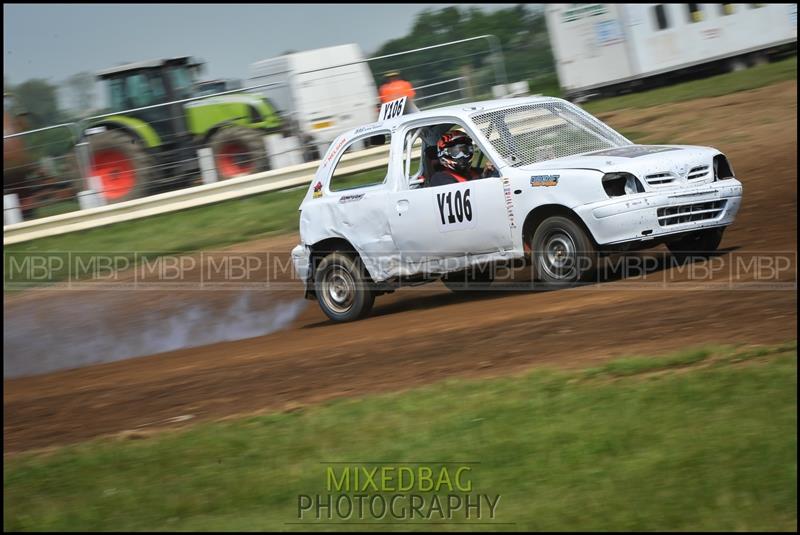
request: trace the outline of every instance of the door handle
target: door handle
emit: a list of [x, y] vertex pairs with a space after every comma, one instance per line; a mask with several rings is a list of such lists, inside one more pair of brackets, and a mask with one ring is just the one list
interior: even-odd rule
[[409, 206], [409, 201], [405, 199], [402, 199], [397, 201], [396, 205], [396, 209], [399, 215], [401, 215], [408, 210]]

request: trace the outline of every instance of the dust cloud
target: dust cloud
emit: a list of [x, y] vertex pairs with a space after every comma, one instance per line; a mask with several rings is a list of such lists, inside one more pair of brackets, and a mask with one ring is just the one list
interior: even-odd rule
[[67, 291], [60, 295], [4, 305], [4, 378], [18, 377], [160, 353], [168, 351], [266, 335], [286, 327], [301, 313], [307, 302], [302, 299], [277, 300], [264, 292], [216, 292], [212, 294], [195, 292], [147, 294], [142, 292], [96, 291], [75, 293]]

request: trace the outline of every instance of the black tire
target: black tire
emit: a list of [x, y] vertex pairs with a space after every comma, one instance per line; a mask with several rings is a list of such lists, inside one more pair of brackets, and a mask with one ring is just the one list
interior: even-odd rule
[[98, 178], [102, 189], [101, 193], [107, 203], [115, 203], [135, 199], [148, 194], [155, 176], [152, 157], [147, 153], [140, 139], [119, 130], [107, 130], [100, 133], [89, 136], [88, 141], [92, 163], [91, 174]]
[[465, 270], [446, 274], [441, 279], [445, 286], [454, 293], [466, 293], [477, 292], [488, 289], [494, 278], [492, 266], [473, 266]]
[[544, 220], [537, 228], [531, 241], [532, 261], [535, 277], [548, 284], [560, 286], [567, 286], [590, 280], [595, 271], [597, 256], [597, 251], [591, 239], [580, 225], [568, 218], [560, 216], [553, 216]]
[[241, 126], [228, 126], [218, 131], [210, 138], [210, 147], [213, 151], [218, 180], [223, 180], [269, 170], [269, 164], [262, 131]]
[[375, 297], [371, 280], [358, 256], [341, 252], [333, 252], [323, 258], [316, 269], [314, 278], [315, 291], [319, 305], [325, 314], [332, 320], [338, 322], [352, 321], [365, 317], [371, 312]]
[[723, 238], [725, 227], [719, 228], [706, 229], [690, 233], [677, 240], [674, 240], [666, 244], [673, 257], [682, 262], [691, 257], [698, 258], [705, 258], [716, 252]]

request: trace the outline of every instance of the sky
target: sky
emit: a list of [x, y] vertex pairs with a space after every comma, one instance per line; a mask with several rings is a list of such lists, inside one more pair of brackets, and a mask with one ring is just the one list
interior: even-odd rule
[[387, 40], [403, 36], [411, 29], [415, 16], [426, 8], [475, 5], [486, 11], [509, 7], [513, 4], [170, 4], [4, 4], [3, 36], [4, 76], [13, 85], [31, 78], [44, 78], [57, 85], [80, 70], [92, 72], [124, 63], [165, 57], [190, 55], [206, 60], [205, 79], [222, 78], [246, 79], [248, 67], [253, 62], [279, 55], [290, 50], [304, 50], [356, 42], [368, 56]]

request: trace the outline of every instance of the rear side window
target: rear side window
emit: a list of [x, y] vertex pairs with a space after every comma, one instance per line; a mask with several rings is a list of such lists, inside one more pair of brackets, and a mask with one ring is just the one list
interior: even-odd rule
[[381, 145], [386, 146], [387, 154], [391, 134], [387, 132], [358, 140], [350, 144], [339, 159], [331, 177], [328, 189], [333, 192], [362, 188], [382, 184], [386, 181], [388, 174], [388, 164], [377, 168], [363, 170], [359, 170], [358, 152], [365, 149]]

